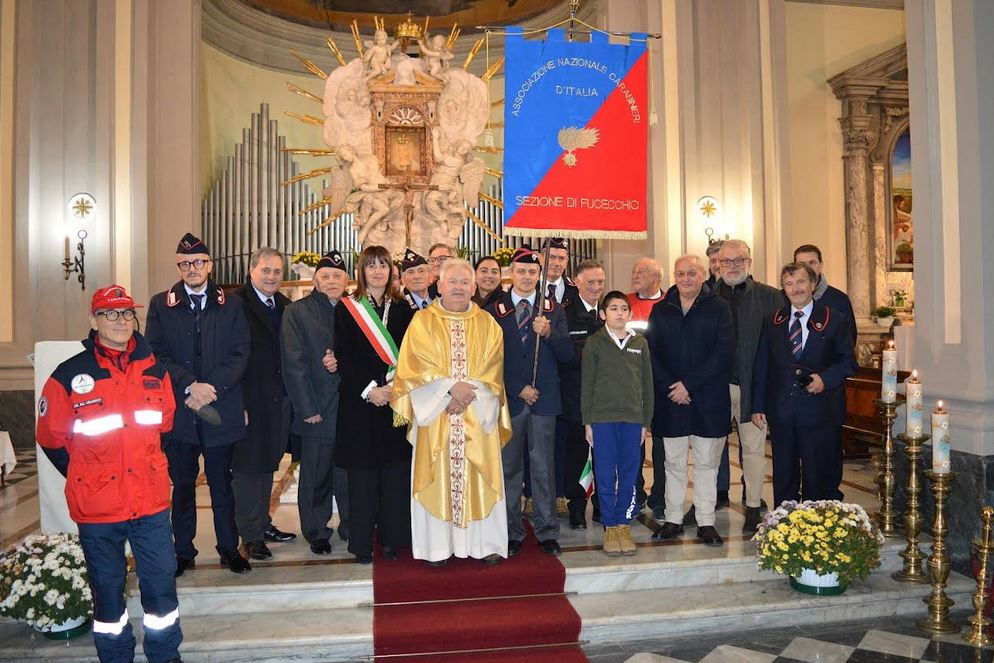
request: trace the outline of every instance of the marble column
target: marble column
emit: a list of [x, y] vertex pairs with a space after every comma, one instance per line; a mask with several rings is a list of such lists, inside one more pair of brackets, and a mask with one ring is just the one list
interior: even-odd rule
[[857, 320], [868, 319], [870, 311], [870, 288], [873, 269], [870, 257], [869, 198], [867, 177], [869, 162], [869, 151], [877, 136], [869, 127], [871, 118], [866, 113], [866, 100], [857, 98], [848, 100], [849, 110], [841, 120], [844, 145], [843, 158], [846, 205], [847, 273], [848, 292]]

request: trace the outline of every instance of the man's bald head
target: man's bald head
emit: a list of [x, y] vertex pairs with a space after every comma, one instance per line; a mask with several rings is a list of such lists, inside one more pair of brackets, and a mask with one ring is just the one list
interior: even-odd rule
[[663, 276], [662, 268], [657, 261], [649, 257], [644, 257], [637, 260], [633, 266], [632, 277], [632, 290], [640, 295], [644, 297], [652, 297], [659, 291]]

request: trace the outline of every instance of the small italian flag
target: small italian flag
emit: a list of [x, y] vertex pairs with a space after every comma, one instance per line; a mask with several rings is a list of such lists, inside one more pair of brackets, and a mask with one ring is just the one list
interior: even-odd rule
[[588, 450], [588, 457], [580, 476], [579, 480], [579, 484], [585, 489], [586, 497], [590, 498], [594, 490], [594, 476], [592, 470], [592, 451]]

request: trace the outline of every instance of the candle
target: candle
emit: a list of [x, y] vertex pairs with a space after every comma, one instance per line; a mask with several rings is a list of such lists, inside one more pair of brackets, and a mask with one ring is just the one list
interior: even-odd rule
[[66, 235], [64, 245], [64, 257], [67, 262], [70, 256], [70, 241], [68, 235]]
[[897, 366], [897, 352], [894, 348], [894, 343], [892, 340], [888, 342], [887, 348], [882, 351], [882, 377], [881, 400], [886, 403], [892, 403], [896, 402]]
[[949, 432], [950, 416], [943, 406], [943, 402], [939, 400], [931, 418], [933, 455], [932, 456], [932, 470], [936, 473], [948, 473], [950, 469], [950, 437]]
[[923, 423], [923, 392], [922, 383], [918, 380], [917, 370], [913, 370], [911, 377], [906, 384], [907, 413], [906, 426], [906, 435], [910, 437], [918, 437], [922, 435]]

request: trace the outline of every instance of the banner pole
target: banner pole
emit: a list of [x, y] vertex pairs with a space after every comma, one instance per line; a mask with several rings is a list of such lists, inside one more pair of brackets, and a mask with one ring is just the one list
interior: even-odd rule
[[[544, 261], [542, 270], [541, 283], [536, 300], [537, 316], [544, 314], [544, 303], [548, 280], [547, 275], [547, 268], [549, 261], [550, 242], [547, 239], [544, 250]], [[538, 360], [540, 348], [541, 337], [536, 332], [535, 352], [534, 350], [531, 386], [535, 388], [537, 377]]]

